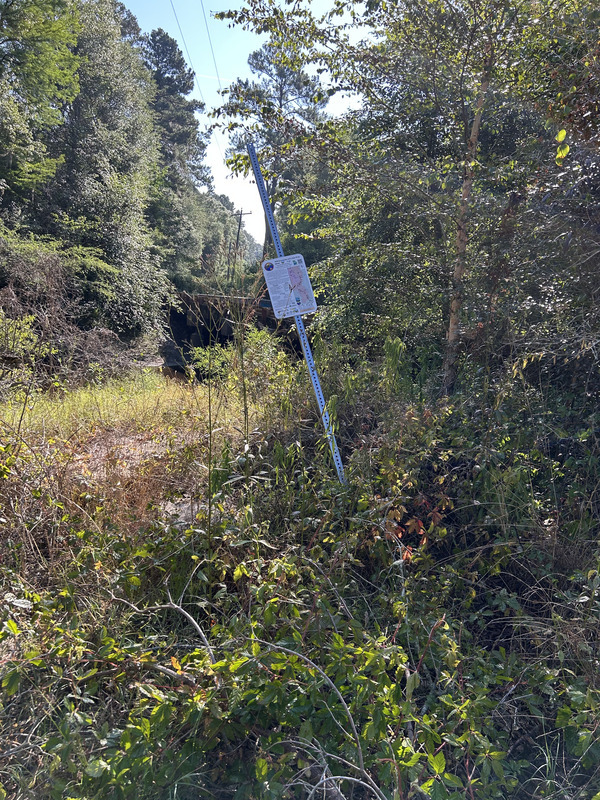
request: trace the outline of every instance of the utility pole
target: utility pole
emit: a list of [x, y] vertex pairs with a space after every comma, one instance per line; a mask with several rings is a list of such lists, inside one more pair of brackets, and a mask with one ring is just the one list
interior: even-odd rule
[[[237, 211], [232, 212], [231, 216], [239, 216], [238, 228], [237, 232], [235, 249], [234, 256], [234, 261], [232, 273], [230, 278], [233, 278], [235, 273], [235, 268], [237, 264], [237, 260], [240, 236], [241, 235], [242, 217], [250, 214], [253, 212], [245, 212], [241, 209]], [[230, 276], [230, 272], [229, 257], [228, 259], [227, 279], [229, 282]]]

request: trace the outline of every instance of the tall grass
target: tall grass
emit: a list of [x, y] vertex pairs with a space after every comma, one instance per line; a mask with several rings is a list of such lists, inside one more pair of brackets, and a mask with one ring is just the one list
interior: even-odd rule
[[[143, 371], [108, 381], [100, 385], [92, 385], [67, 392], [33, 394], [23, 399], [13, 399], [0, 408], [0, 426], [17, 432], [24, 438], [46, 439], [51, 438], [61, 439], [84, 438], [98, 430], [152, 431], [172, 427], [196, 428], [207, 416], [207, 388], [200, 384], [193, 385], [168, 378], [157, 372]], [[227, 406], [235, 405], [234, 398], [230, 397]]]

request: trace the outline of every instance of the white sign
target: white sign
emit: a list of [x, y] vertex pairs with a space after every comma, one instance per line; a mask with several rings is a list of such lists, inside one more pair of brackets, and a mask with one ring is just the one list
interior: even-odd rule
[[262, 267], [273, 309], [276, 318], [281, 319], [309, 313], [313, 313], [317, 310], [317, 306], [305, 263], [302, 255], [297, 254], [267, 260], [263, 263]]

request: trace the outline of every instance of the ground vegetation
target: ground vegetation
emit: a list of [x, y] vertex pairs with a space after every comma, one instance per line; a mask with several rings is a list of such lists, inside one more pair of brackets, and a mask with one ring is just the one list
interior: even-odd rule
[[[123, 8], [116, 15], [101, 0], [78, 7], [52, 5], [70, 21], [54, 30], [65, 69], [45, 86], [74, 112], [7, 142], [39, 141], [34, 157], [48, 169], [33, 193], [6, 171], [2, 202], [0, 350], [0, 797], [96, 800], [217, 798], [315, 800], [598, 800], [600, 796], [600, 599], [598, 179], [595, 10], [582, 0], [565, 3], [471, 0], [464, 2], [337, 3], [320, 18], [304, 4], [254, 0], [228, 17], [272, 37], [255, 64], [263, 78], [235, 86], [219, 119], [246, 127], [268, 110], [276, 76], [307, 75], [315, 106], [313, 116], [283, 104], [273, 114], [275, 133], [292, 137], [267, 166], [287, 250], [312, 247], [311, 272], [321, 304], [309, 330], [348, 480], [337, 481], [304, 364], [278, 333], [260, 330], [258, 309], [247, 303], [236, 319], [226, 319], [233, 338], [189, 351], [194, 367], [178, 380], [147, 369], [124, 370], [129, 336], [110, 301], [114, 286], [139, 270], [141, 299], [148, 279], [189, 286], [196, 228], [185, 231], [175, 251], [170, 238], [199, 181], [203, 142], [191, 126], [190, 73], [163, 31], [144, 38]], [[100, 92], [101, 65], [85, 15], [94, 14], [114, 65], [129, 64], [128, 83]], [[81, 192], [52, 217], [45, 192], [50, 184], [70, 192], [69, 173], [96, 202], [73, 210]], [[105, 111], [114, 90], [129, 107], [146, 146], [130, 148], [129, 118]], [[322, 97], [349, 90], [359, 100], [345, 114], [325, 118]], [[82, 176], [72, 165], [96, 135], [106, 149], [102, 170], [89, 158]], [[112, 216], [126, 176], [138, 190], [126, 212]], [[178, 122], [171, 139], [157, 122], [162, 113]], [[119, 354], [108, 369], [102, 347]], [[15, 60], [3, 75], [21, 80]], [[122, 241], [131, 234], [136, 263]], [[232, 163], [247, 169], [241, 149]], [[203, 201], [224, 204], [208, 191]]]

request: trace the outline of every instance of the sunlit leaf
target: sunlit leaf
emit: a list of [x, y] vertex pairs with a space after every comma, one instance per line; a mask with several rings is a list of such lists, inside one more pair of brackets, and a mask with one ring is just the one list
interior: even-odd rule
[[434, 755], [428, 755], [428, 762], [435, 772], [437, 776], [441, 774], [445, 771], [446, 764], [446, 760], [443, 752], [441, 751]]
[[171, 663], [174, 669], [181, 675], [183, 671], [180, 662], [173, 656], [171, 656]]
[[85, 773], [91, 777], [96, 778], [100, 777], [102, 774], [110, 768], [108, 763], [102, 759], [95, 759], [88, 763], [85, 769]]

